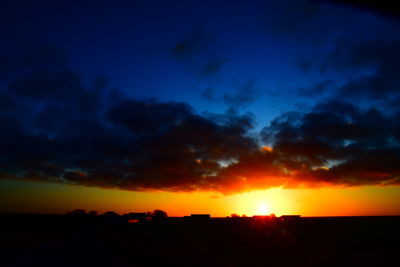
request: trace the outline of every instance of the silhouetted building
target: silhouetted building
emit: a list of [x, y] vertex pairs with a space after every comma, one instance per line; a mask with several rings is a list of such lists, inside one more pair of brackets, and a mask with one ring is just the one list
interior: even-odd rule
[[163, 221], [173, 223], [178, 222], [182, 222], [184, 219], [184, 217], [167, 217], [163, 219], [165, 220]]
[[283, 221], [287, 222], [290, 221], [295, 221], [299, 220], [301, 215], [282, 215], [281, 217], [280, 215], [280, 220]]
[[209, 221], [211, 219], [211, 215], [209, 214], [192, 214], [189, 216], [184, 216], [184, 219], [192, 221], [197, 222]]
[[191, 214], [191, 216], [189, 217], [193, 218], [208, 219], [212, 218], [211, 217], [211, 215], [209, 214]]

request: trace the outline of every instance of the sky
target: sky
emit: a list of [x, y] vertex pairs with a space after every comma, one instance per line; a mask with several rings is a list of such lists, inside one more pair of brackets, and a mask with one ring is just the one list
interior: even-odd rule
[[17, 1], [2, 1], [0, 12], [0, 212], [64, 213], [77, 208], [102, 212], [112, 210], [121, 213], [162, 209], [172, 216], [181, 216], [193, 213], [211, 213], [214, 217], [233, 214], [297, 214], [311, 216], [400, 215], [400, 96], [400, 76], [398, 70], [400, 39], [400, 18], [375, 11], [327, 1], [84, 1]]

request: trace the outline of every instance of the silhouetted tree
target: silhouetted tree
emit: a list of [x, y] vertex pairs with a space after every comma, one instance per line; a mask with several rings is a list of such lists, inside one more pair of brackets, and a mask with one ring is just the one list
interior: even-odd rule
[[168, 217], [168, 215], [165, 211], [157, 209], [152, 212], [147, 212], [147, 215], [154, 221], [162, 220], [163, 219], [167, 217]]
[[103, 216], [112, 217], [118, 217], [119, 215], [119, 214], [113, 211], [108, 211], [104, 213]]
[[85, 210], [81, 209], [76, 209], [72, 211], [68, 211], [67, 214], [70, 215], [84, 215], [86, 214]]
[[87, 214], [91, 216], [96, 216], [97, 215], [97, 211], [93, 210], [87, 213]]

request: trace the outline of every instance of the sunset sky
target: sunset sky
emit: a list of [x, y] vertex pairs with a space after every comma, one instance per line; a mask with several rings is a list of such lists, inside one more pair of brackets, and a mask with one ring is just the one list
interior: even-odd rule
[[171, 216], [181, 216], [193, 213], [209, 213], [213, 216], [268, 214], [298, 214], [309, 216], [400, 215], [400, 79], [398, 63], [400, 59], [400, 18], [365, 9], [323, 1], [210, 1], [23, 1], [3, 1], [0, 10], [0, 203], [0, 212], [62, 213], [78, 208], [103, 212], [112, 210], [121, 213], [163, 209]]

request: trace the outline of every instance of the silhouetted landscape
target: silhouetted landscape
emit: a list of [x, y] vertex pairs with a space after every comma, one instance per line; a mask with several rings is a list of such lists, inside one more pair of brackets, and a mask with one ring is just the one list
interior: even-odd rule
[[124, 0], [0, 0], [0, 267], [205, 266], [379, 266], [399, 266], [400, 236], [400, 12], [395, 1], [323, 0], [156, 0], [146, 1]]
[[26, 214], [4, 214], [0, 217], [2, 222], [1, 235], [1, 266], [168, 266], [388, 266], [396, 260], [400, 239], [400, 216], [374, 217], [309, 217], [287, 216], [277, 217], [265, 216], [216, 218], [201, 214], [183, 217], [141, 217], [144, 213], [133, 213], [122, 216], [110, 212], [103, 215], [84, 214], [52, 215]]

